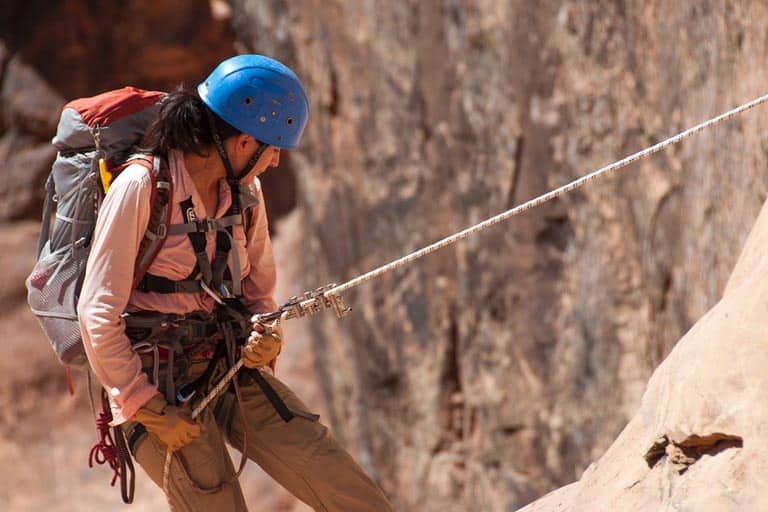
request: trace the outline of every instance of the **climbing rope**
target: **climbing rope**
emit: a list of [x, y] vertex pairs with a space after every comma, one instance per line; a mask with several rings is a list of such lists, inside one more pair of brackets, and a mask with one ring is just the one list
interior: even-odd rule
[[483, 230], [583, 186], [594, 180], [610, 174], [648, 156], [656, 153], [698, 132], [713, 126], [765, 102], [768, 98], [767, 94], [751, 101], [690, 128], [656, 144], [599, 169], [560, 187], [528, 201], [490, 218], [389, 263], [368, 272], [345, 283], [333, 287], [324, 292], [327, 296], [333, 296], [358, 286], [381, 275], [409, 264], [416, 260], [440, 249], [464, 239], [471, 235]]

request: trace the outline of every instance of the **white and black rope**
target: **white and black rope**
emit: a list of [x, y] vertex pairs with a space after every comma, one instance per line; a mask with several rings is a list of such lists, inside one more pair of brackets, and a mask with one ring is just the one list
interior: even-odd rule
[[384, 274], [409, 264], [416, 260], [440, 249], [464, 239], [476, 233], [558, 197], [582, 186], [590, 182], [619, 170], [637, 161], [660, 151], [690, 136], [746, 111], [768, 100], [768, 93], [751, 101], [683, 131], [656, 144], [594, 171], [560, 187], [503, 212], [396, 260], [368, 272], [344, 283], [336, 286], [327, 291], [325, 295], [337, 295]]

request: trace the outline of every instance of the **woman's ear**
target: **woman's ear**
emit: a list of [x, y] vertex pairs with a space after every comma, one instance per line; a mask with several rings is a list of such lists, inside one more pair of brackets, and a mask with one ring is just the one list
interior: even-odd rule
[[237, 136], [236, 145], [238, 150], [242, 151], [250, 149], [250, 146], [254, 140], [251, 136], [242, 133]]

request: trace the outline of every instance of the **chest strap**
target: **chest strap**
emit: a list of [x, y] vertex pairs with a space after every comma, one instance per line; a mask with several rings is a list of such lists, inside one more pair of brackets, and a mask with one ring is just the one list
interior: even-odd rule
[[215, 231], [220, 231], [233, 226], [242, 224], [242, 215], [229, 215], [218, 219], [207, 218], [202, 220], [196, 220], [179, 224], [173, 224], [168, 229], [168, 235], [176, 235], [194, 233], [203, 233]]
[[[176, 281], [167, 278], [146, 273], [138, 283], [136, 289], [143, 292], [150, 292], [163, 294], [212, 292], [225, 298], [236, 297], [242, 294], [240, 280], [231, 276], [241, 276], [241, 264], [238, 250], [232, 251], [233, 241], [233, 226], [243, 225], [243, 216], [237, 208], [231, 208], [224, 217], [217, 219], [207, 218], [199, 221], [194, 214], [194, 205], [191, 197], [180, 203], [184, 223], [171, 225], [168, 229], [168, 235], [187, 234], [195, 254], [196, 264], [189, 276], [185, 279]], [[206, 249], [207, 243], [206, 233], [216, 231], [216, 248], [212, 265], [209, 260]], [[231, 271], [227, 263], [231, 252], [234, 267]], [[219, 301], [218, 296], [213, 297]]]

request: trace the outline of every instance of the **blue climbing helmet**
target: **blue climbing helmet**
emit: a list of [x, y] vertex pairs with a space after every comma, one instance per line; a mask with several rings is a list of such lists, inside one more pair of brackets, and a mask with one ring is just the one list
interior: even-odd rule
[[295, 149], [298, 145], [308, 118], [308, 100], [304, 88], [295, 73], [289, 68], [276, 60], [262, 55], [248, 54], [233, 57], [221, 62], [198, 88], [198, 94], [206, 105], [223, 120], [235, 128], [263, 143], [283, 149]]

